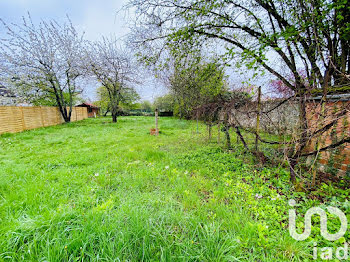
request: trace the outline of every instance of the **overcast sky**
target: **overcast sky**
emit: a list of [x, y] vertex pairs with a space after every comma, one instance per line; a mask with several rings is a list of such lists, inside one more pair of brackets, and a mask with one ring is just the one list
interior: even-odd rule
[[[0, 17], [5, 21], [9, 23], [20, 23], [22, 17], [27, 15], [28, 11], [31, 15], [32, 19], [36, 22], [42, 20], [54, 19], [62, 23], [68, 15], [77, 29], [85, 33], [86, 38], [92, 41], [100, 39], [103, 36], [110, 36], [122, 39], [129, 32], [128, 27], [128, 19], [132, 19], [132, 14], [125, 14], [125, 12], [118, 12], [129, 0], [39, 0], [0, 0]], [[143, 84], [137, 88], [143, 99], [148, 100], [153, 100], [153, 98], [165, 92], [164, 88], [160, 87], [159, 84], [154, 83], [153, 78], [141, 80]], [[85, 96], [91, 100], [95, 99], [94, 88], [96, 84], [91, 82], [91, 86], [87, 90]], [[4, 34], [3, 27], [0, 27], [0, 34]]]
[[[129, 12], [128, 14], [120, 10], [129, 0], [34, 0], [0, 0], [0, 17], [5, 21], [9, 23], [20, 23], [22, 17], [27, 15], [28, 11], [31, 15], [32, 19], [36, 22], [43, 20], [55, 19], [59, 22], [64, 22], [68, 15], [77, 29], [85, 33], [86, 38], [91, 41], [98, 40], [103, 36], [110, 36], [121, 40], [129, 33], [128, 24], [129, 20], [133, 20], [133, 14]], [[156, 82], [149, 73], [148, 79], [140, 79], [141, 85], [136, 87], [143, 100], [148, 100], [152, 101], [155, 97], [165, 94], [166, 90], [161, 84]], [[246, 81], [251, 77], [252, 73], [245, 70], [241, 70], [241, 74], [235, 73], [231, 70], [227, 70], [230, 76], [231, 85], [240, 87], [242, 82]], [[91, 81], [85, 89], [85, 99], [92, 101], [96, 99], [95, 91], [98, 84]], [[253, 80], [256, 85], [262, 85], [264, 90], [267, 85], [266, 78]], [[4, 28], [0, 26], [0, 35], [4, 34]]]

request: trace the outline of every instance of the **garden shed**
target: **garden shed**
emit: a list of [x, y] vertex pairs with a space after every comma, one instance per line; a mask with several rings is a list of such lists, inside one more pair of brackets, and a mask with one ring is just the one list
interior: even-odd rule
[[97, 106], [89, 103], [83, 103], [79, 105], [76, 106], [79, 107], [86, 107], [88, 112], [88, 116], [89, 118], [93, 118], [97, 116], [98, 114], [99, 116], [100, 107]]

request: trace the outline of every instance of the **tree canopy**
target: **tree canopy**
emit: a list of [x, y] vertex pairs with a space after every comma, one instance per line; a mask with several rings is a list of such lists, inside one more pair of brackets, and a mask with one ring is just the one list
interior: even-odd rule
[[164, 95], [156, 98], [153, 104], [153, 106], [159, 110], [161, 112], [173, 112], [174, 110], [175, 103], [175, 99], [174, 95], [169, 93], [169, 94]]
[[174, 108], [175, 114], [181, 117], [190, 118], [192, 115], [192, 110], [200, 105], [208, 102], [217, 96], [225, 92], [227, 88], [225, 71], [224, 68], [214, 61], [215, 62], [208, 62], [204, 61], [200, 62], [196, 60], [191, 62], [187, 59], [176, 62], [171, 71], [168, 81], [168, 87], [173, 95], [174, 96], [175, 104]]
[[[150, 45], [150, 41], [157, 42], [163, 41], [168, 47], [177, 48], [180, 43], [202, 46], [206, 43], [221, 43], [223, 59], [230, 60], [236, 58], [249, 68], [253, 69], [262, 68], [281, 80], [285, 85], [300, 94], [306, 93], [308, 86], [321, 89], [330, 86], [328, 84], [339, 85], [349, 84], [350, 72], [350, 56], [349, 39], [350, 21], [349, 17], [350, 7], [345, 0], [320, 1], [282, 0], [256, 0], [252, 1], [240, 0], [215, 0], [211, 1], [201, 0], [131, 0], [129, 4], [137, 9], [137, 18], [134, 39], [140, 45]], [[309, 84], [305, 85], [299, 69], [306, 73], [306, 78]], [[293, 74], [293, 79], [287, 79], [288, 74]]]
[[78, 33], [68, 18], [65, 24], [59, 24], [55, 21], [41, 21], [38, 25], [34, 25], [29, 14], [28, 17], [23, 19], [22, 25], [13, 24], [9, 25], [1, 20], [7, 31], [7, 37], [1, 40], [0, 48], [1, 68], [1, 76], [16, 93], [34, 100], [49, 98], [54, 97], [56, 103], [65, 121], [70, 122], [71, 113], [73, 104], [76, 97], [82, 90], [79, 82], [84, 72], [81, 62], [85, 41], [82, 34]]
[[91, 44], [89, 49], [86, 54], [86, 67], [89, 73], [99, 81], [105, 89], [108, 99], [108, 107], [112, 114], [113, 122], [117, 122], [117, 118], [119, 106], [123, 99], [123, 95], [128, 94], [135, 73], [133, 69], [131, 56], [124, 50], [120, 47], [117, 41], [113, 39], [103, 38], [102, 40]]
[[[294, 150], [288, 157], [290, 165], [291, 177], [295, 178], [294, 168], [303, 151], [307, 146], [309, 140], [315, 135], [309, 127], [307, 107], [306, 102], [308, 98], [316, 93], [322, 95], [322, 104], [327, 100], [327, 94], [335, 89], [350, 90], [350, 6], [347, 0], [256, 0], [250, 1], [244, 0], [130, 0], [128, 5], [136, 9], [136, 21], [132, 37], [133, 41], [144, 53], [145, 60], [150, 64], [157, 62], [168, 49], [172, 53], [188, 56], [201, 52], [213, 52], [219, 59], [221, 64], [234, 64], [256, 72], [267, 72], [279, 81], [274, 91], [279, 92], [289, 90], [297, 99], [299, 110], [299, 128], [296, 133], [297, 137]], [[320, 130], [328, 130], [330, 125], [325, 124]], [[174, 90], [184, 90], [180, 87], [188, 86], [181, 84]], [[185, 78], [182, 74], [177, 74], [182, 82]], [[191, 96], [190, 101], [200, 101], [195, 97]], [[211, 105], [206, 101], [200, 105]], [[333, 146], [344, 143], [344, 139]], [[164, 58], [166, 65], [169, 58]], [[184, 97], [190, 97], [185, 93]], [[190, 77], [191, 81], [196, 78]]]
[[[120, 99], [120, 103], [119, 110], [124, 110], [135, 109], [133, 108], [138, 106], [134, 103], [140, 99], [140, 98], [139, 94], [132, 88], [123, 88], [121, 92]], [[107, 116], [107, 113], [111, 112], [111, 104], [108, 90], [104, 86], [100, 86], [97, 90], [97, 100], [95, 103], [100, 107], [103, 114]]]

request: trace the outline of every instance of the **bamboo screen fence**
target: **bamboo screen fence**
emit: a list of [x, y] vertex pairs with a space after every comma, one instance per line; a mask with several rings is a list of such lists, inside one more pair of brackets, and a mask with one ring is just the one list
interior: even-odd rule
[[[56, 107], [27, 107], [5, 106], [0, 106], [0, 134], [5, 133], [14, 133], [37, 128], [51, 126], [60, 124], [64, 122], [64, 121], [58, 108]], [[83, 107], [74, 107], [72, 110], [71, 121], [77, 121], [82, 120], [88, 118], [87, 108]]]

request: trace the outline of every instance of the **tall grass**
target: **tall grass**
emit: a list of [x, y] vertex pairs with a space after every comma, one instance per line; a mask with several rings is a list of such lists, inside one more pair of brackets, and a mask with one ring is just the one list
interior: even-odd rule
[[305, 259], [304, 247], [290, 239], [285, 231], [272, 232], [268, 244], [262, 242], [260, 223], [237, 201], [227, 200], [225, 192], [225, 185], [217, 179], [229, 170], [234, 171], [244, 166], [241, 160], [218, 150], [219, 155], [229, 161], [229, 165], [222, 165], [201, 148], [207, 147], [204, 137], [205, 127], [201, 126], [201, 135], [195, 135], [193, 123], [169, 118], [160, 118], [160, 137], [149, 136], [149, 130], [153, 124], [153, 118], [141, 117], [122, 117], [116, 125], [106, 118], [94, 119], [15, 134], [0, 136], [0, 261], [292, 261], [301, 261]]

